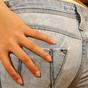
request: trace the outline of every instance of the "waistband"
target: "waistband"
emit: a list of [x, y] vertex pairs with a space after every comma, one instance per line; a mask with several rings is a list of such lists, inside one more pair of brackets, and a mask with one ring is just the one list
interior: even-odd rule
[[34, 8], [38, 10], [39, 9], [47, 10], [47, 13], [53, 12], [51, 13], [55, 14], [60, 14], [68, 17], [75, 18], [76, 18], [75, 14], [76, 16], [75, 11], [75, 5], [73, 4], [66, 3], [61, 1], [55, 0], [37, 0], [39, 1], [35, 0], [9, 0], [8, 3], [10, 7], [12, 10], [16, 10], [16, 12], [20, 12], [19, 9], [21, 9], [21, 12], [26, 12], [31, 11], [28, 9], [34, 9]]
[[[51, 23], [56, 24], [54, 23], [53, 22], [59, 23], [57, 25], [61, 26], [59, 24], [60, 21], [57, 20], [61, 20], [59, 18], [59, 16], [63, 16], [61, 17], [63, 18], [67, 17], [67, 19], [74, 19], [74, 23], [76, 24], [71, 25], [71, 24], [69, 25], [70, 27], [74, 25], [76, 29], [73, 29], [76, 31], [71, 31], [71, 33], [69, 28], [69, 32], [67, 27], [64, 31], [63, 28], [63, 26], [59, 28], [58, 27], [54, 27], [51, 25], [52, 26], [47, 26], [45, 27], [44, 25], [40, 25], [36, 24], [40, 22], [39, 21], [34, 24], [35, 23], [31, 24], [29, 21], [29, 24], [33, 27], [34, 25], [34, 28], [38, 28], [39, 29], [51, 31], [63, 34], [70, 37], [78, 39], [81, 39], [80, 32], [79, 34], [78, 24], [76, 20], [77, 20], [76, 18], [75, 9], [76, 9], [74, 5], [75, 4], [70, 4], [66, 3], [56, 0], [37, 0], [39, 1], [35, 0], [10, 0], [9, 2], [8, 0], [8, 5], [10, 9], [17, 13], [18, 15], [22, 13], [24, 13], [22, 14], [28, 13], [26, 14], [35, 13], [37, 15], [36, 13], [40, 14], [38, 13], [50, 14], [50, 16], [48, 16], [48, 18], [52, 19], [50, 18], [51, 15], [56, 15], [55, 16], [54, 18], [56, 18], [51, 20], [53, 20], [52, 22], [52, 23], [47, 22], [50, 24], [53, 24]], [[38, 18], [39, 19], [43, 19], [44, 21], [43, 15], [44, 17], [46, 16], [42, 14], [42, 17], [41, 15], [38, 17], [39, 16], [35, 17], [37, 21]], [[66, 23], [71, 21], [68, 20], [63, 20], [67, 22], [63, 23], [63, 24], [67, 24]], [[30, 20], [33, 16], [34, 15], [32, 14], [32, 16], [28, 15], [30, 16]], [[32, 21], [33, 20], [35, 19], [32, 19]]]

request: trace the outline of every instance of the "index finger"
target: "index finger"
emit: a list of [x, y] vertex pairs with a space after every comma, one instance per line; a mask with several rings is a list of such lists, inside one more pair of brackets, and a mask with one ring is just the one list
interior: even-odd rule
[[46, 42], [50, 44], [55, 44], [55, 43], [54, 39], [49, 36], [46, 34], [35, 29], [31, 29], [30, 27], [25, 27], [25, 32], [23, 33], [27, 36], [28, 36], [41, 40]]

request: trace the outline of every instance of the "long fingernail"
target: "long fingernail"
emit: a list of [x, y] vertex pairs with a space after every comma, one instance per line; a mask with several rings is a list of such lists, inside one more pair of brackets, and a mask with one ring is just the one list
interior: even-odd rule
[[41, 72], [39, 71], [37, 71], [36, 74], [37, 77], [41, 77]]
[[16, 81], [21, 85], [23, 85], [24, 84], [22, 79], [20, 78]]
[[45, 57], [47, 58], [46, 59], [50, 62], [52, 62], [52, 59], [50, 55], [49, 55]]

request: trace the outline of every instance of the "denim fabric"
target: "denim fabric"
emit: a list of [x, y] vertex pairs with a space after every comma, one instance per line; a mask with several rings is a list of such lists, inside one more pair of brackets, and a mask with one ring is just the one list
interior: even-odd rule
[[[74, 81], [77, 77], [80, 78], [79, 75], [79, 74], [81, 71], [81, 62], [83, 61], [82, 54], [82, 40], [81, 35], [79, 31], [79, 22], [77, 18], [76, 10], [75, 5], [66, 3], [56, 0], [10, 0], [9, 3], [9, 8], [13, 11], [19, 16], [20, 16], [27, 25], [32, 27], [49, 35], [54, 38], [57, 44], [55, 45], [49, 45], [41, 41], [37, 40], [31, 38], [33, 42], [34, 42], [44, 49], [47, 52], [52, 56], [53, 60], [53, 62], [52, 63], [48, 63], [46, 62], [41, 58], [25, 48], [22, 49], [27, 53], [27, 54], [31, 56], [31, 57], [35, 63], [40, 69], [42, 74], [42, 77], [40, 78], [35, 78], [31, 73], [24, 65], [22, 62], [17, 59], [17, 57], [12, 54], [10, 55], [12, 60], [15, 67], [19, 73], [23, 78], [25, 82], [25, 85], [23, 86], [17, 85], [11, 78], [5, 70], [1, 64], [0, 68], [1, 66], [0, 72], [1, 76], [1, 88], [69, 88], [67, 87], [71, 88], [87, 88], [88, 86], [86, 87], [77, 87], [78, 85], [78, 84], [73, 85], [74, 83]], [[66, 49], [67, 51], [67, 53], [62, 52]], [[76, 79], [78, 80], [77, 82], [80, 80]], [[72, 84], [73, 86], [71, 86]]]

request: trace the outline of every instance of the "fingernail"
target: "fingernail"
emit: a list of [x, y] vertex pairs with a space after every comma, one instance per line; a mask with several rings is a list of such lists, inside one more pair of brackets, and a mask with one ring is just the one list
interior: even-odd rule
[[40, 71], [37, 71], [36, 74], [37, 77], [41, 77], [41, 75]]
[[52, 39], [51, 38], [51, 43], [54, 44], [56, 44], [56, 42]]
[[49, 55], [45, 58], [50, 62], [52, 61], [52, 59], [50, 55]]
[[52, 43], [55, 44], [57, 43], [53, 40]]
[[16, 81], [21, 85], [23, 85], [24, 84], [22, 79], [20, 78]]

